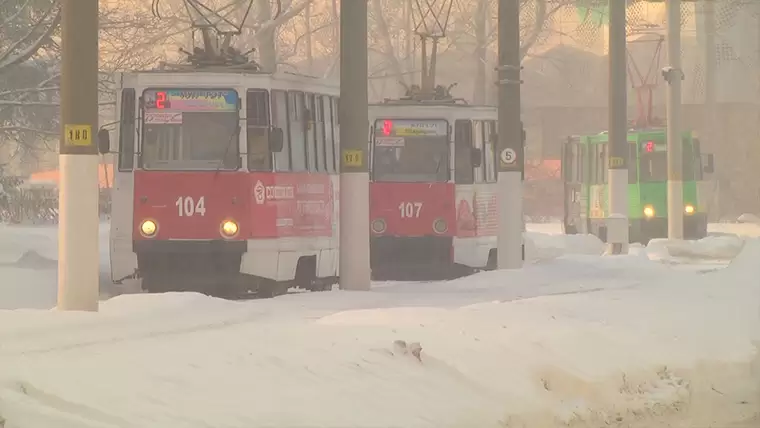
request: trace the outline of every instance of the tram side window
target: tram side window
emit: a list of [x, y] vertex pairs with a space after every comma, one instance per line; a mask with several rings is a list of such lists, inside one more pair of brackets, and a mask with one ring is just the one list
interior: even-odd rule
[[[484, 137], [484, 123], [481, 121], [473, 121], [473, 147], [481, 151], [481, 156], [485, 156]], [[481, 165], [474, 168], [474, 181], [478, 183], [485, 182], [485, 164], [484, 166], [481, 158]]]
[[589, 155], [588, 159], [589, 163], [589, 183], [593, 185], [599, 184], [599, 180], [598, 173], [599, 165], [598, 144], [589, 144]]
[[246, 96], [246, 117], [247, 139], [247, 151], [248, 169], [251, 171], [270, 171], [272, 157], [269, 145], [269, 93], [265, 90], [255, 89], [253, 90], [248, 90]]
[[280, 90], [272, 90], [272, 124], [282, 130], [283, 134], [283, 151], [274, 154], [275, 171], [289, 171], [291, 167], [290, 160], [290, 142], [288, 120], [288, 96], [287, 92]]
[[637, 160], [638, 153], [637, 144], [628, 143], [629, 148], [628, 171], [628, 177], [629, 184], [634, 184], [638, 182], [638, 173], [637, 169], [638, 163], [638, 158]]
[[588, 158], [589, 148], [587, 144], [580, 144], [580, 159], [579, 166], [580, 172], [579, 170], [580, 181], [583, 183], [588, 183], [590, 179], [589, 174], [589, 167]]
[[291, 143], [291, 148], [290, 152], [291, 158], [291, 170], [297, 172], [307, 171], [306, 145], [304, 120], [305, 122], [304, 111], [304, 94], [300, 92], [289, 92], [288, 97], [288, 114]]
[[327, 171], [331, 173], [335, 172], [335, 145], [334, 138], [332, 104], [330, 96], [321, 96], [320, 99], [322, 106], [321, 112], [324, 125], [324, 134], [325, 156], [327, 168]]
[[572, 161], [572, 178], [573, 182], [578, 183], [582, 182], [583, 178], [582, 173], [583, 162], [580, 151], [581, 147], [576, 141], [569, 146], [571, 151]]
[[687, 138], [682, 138], [682, 177], [683, 181], [692, 181], [699, 178], [697, 175], [695, 165], [698, 165], [699, 159], [695, 158], [691, 140]]
[[594, 184], [604, 184], [604, 175], [603, 170], [605, 166], [602, 145], [600, 144], [594, 144], [592, 153], [594, 158], [593, 169], [593, 176]]
[[[685, 162], [690, 162], [694, 164], [692, 165], [693, 171], [693, 176], [694, 180], [700, 181], [704, 179], [704, 167], [702, 163], [701, 146], [700, 140], [697, 138], [692, 138], [689, 145], [689, 152], [690, 158]], [[686, 151], [684, 151], [684, 155], [686, 156]]]
[[485, 168], [486, 182], [492, 183], [497, 181], [496, 167], [495, 162], [495, 148], [497, 136], [496, 122], [492, 120], [484, 121], [483, 133], [484, 131], [484, 148], [483, 152], [485, 160]]
[[600, 151], [599, 155], [600, 165], [601, 183], [605, 185], [608, 181], [608, 161], [609, 163], [608, 156], [608, 144], [600, 144]]
[[315, 134], [317, 161], [317, 166], [319, 171], [326, 172], [327, 168], [325, 156], [326, 155], [325, 140], [325, 125], [322, 99], [322, 95], [315, 95], [313, 105], [314, 110]]
[[322, 172], [328, 172], [326, 157], [327, 152], [325, 145], [325, 120], [323, 108], [322, 97], [321, 95], [314, 95], [314, 112], [316, 131], [315, 130], [316, 140], [316, 154], [318, 170]]
[[121, 113], [119, 135], [119, 154], [118, 167], [120, 171], [131, 171], [134, 167], [135, 137], [135, 130], [136, 92], [134, 88], [127, 88], [122, 91], [121, 102]]
[[561, 146], [561, 170], [563, 182], [572, 182], [573, 178], [573, 170], [571, 148], [571, 144], [563, 142]]
[[597, 159], [596, 177], [596, 184], [604, 184], [604, 174], [603, 170], [605, 169], [605, 163], [603, 147], [601, 144], [596, 144], [596, 151], [595, 155]]
[[307, 162], [308, 170], [312, 172], [323, 171], [323, 169], [319, 162], [319, 150], [316, 137], [317, 129], [315, 103], [315, 98], [313, 94], [305, 94], [304, 124], [306, 136]]
[[472, 135], [472, 123], [468, 120], [456, 120], [454, 125], [455, 149], [455, 182], [458, 184], [472, 184], [474, 181], [474, 171], [472, 159], [473, 152]]
[[335, 166], [336, 172], [340, 172], [340, 155], [341, 151], [340, 138], [339, 103], [339, 97], [332, 97], [332, 107], [333, 129], [335, 162]]
[[566, 182], [572, 183], [577, 182], [579, 170], [578, 169], [579, 164], [578, 153], [578, 144], [571, 142], [565, 142], [563, 148], [563, 157], [561, 165], [562, 168], [563, 178]]

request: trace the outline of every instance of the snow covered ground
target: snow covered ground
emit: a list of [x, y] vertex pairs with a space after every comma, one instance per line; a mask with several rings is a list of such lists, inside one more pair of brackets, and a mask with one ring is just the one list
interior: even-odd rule
[[[526, 268], [517, 272], [488, 272], [450, 282], [375, 284], [372, 292], [297, 293], [270, 300], [230, 302], [189, 293], [117, 296], [103, 302], [99, 314], [63, 313], [47, 310], [55, 304], [55, 231], [48, 228], [0, 228], [0, 309], [31, 308], [0, 311], [0, 428], [147, 427], [557, 427], [756, 427], [760, 395], [760, 362], [755, 350], [760, 324], [760, 263], [760, 225], [711, 225], [712, 236], [695, 243], [656, 241], [647, 248], [633, 247], [630, 256], [602, 256], [605, 247], [592, 236], [562, 236], [558, 225], [529, 225]], [[103, 295], [113, 293], [106, 280], [108, 262], [103, 254]]]
[[[11, 226], [0, 224], [0, 310], [5, 309], [26, 308], [47, 309], [53, 307], [56, 303], [57, 253], [57, 228], [48, 226]], [[114, 294], [110, 279], [110, 264], [108, 256], [108, 224], [102, 224], [100, 229], [101, 275], [101, 287], [104, 295]]]

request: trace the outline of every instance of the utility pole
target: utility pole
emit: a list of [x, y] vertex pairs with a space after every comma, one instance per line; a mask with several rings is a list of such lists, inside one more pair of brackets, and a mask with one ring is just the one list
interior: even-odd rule
[[523, 263], [523, 200], [524, 146], [521, 116], [521, 82], [519, 6], [521, 0], [499, 0], [498, 19], [499, 86], [498, 123], [498, 147], [499, 151], [498, 184], [498, 218], [499, 222], [497, 240], [499, 269], [514, 269], [521, 268]]
[[683, 239], [684, 234], [683, 221], [684, 214], [683, 197], [682, 166], [681, 106], [681, 91], [684, 75], [681, 66], [680, 20], [681, 16], [680, 10], [681, 0], [667, 0], [667, 37], [669, 66], [663, 69], [663, 75], [668, 84], [667, 99], [667, 158], [668, 180], [667, 185], [668, 239]]
[[341, 160], [340, 171], [340, 248], [339, 279], [341, 289], [352, 290], [370, 290], [369, 198], [368, 147], [368, 89], [367, 0], [345, 0], [341, 2], [340, 21], [340, 96], [339, 111]]
[[715, 143], [715, 136], [717, 135], [716, 122], [716, 117], [717, 113], [716, 106], [717, 101], [716, 92], [716, 70], [717, 64], [716, 59], [715, 36], [716, 31], [715, 10], [715, 4], [714, 0], [702, 0], [702, 8], [704, 15], [704, 47], [705, 75], [704, 110], [703, 114], [707, 140], [711, 145]]
[[626, 79], [627, 75], [626, 36], [626, 2], [613, 0], [609, 4], [609, 87], [608, 91], [609, 125], [608, 143], [609, 147], [608, 170], [609, 212], [607, 234], [608, 249], [611, 254], [624, 254], [628, 252], [629, 237], [628, 204], [628, 174], [629, 152], [627, 138], [627, 88]]
[[61, 137], [59, 145], [59, 166], [60, 170], [59, 203], [58, 298], [58, 309], [63, 310], [97, 311], [99, 298], [99, 186], [98, 177], [99, 157], [95, 134], [98, 118], [98, 0], [62, 0], [62, 44], [63, 48], [61, 82]]

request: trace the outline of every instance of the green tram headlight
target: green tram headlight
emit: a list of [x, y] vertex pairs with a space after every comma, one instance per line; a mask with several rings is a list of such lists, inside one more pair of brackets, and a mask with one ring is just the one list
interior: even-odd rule
[[686, 215], [691, 215], [695, 213], [695, 208], [693, 205], [689, 204], [688, 204], [684, 206], [684, 211]]
[[650, 205], [646, 206], [645, 206], [643, 210], [643, 213], [645, 217], [650, 218], [654, 217], [655, 213], [655, 212], [654, 208]]

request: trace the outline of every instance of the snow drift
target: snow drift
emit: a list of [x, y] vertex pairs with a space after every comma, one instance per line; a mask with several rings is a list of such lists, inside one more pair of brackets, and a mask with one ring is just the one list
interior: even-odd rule
[[[119, 296], [104, 303], [99, 314], [59, 313], [52, 311], [0, 311], [0, 412], [6, 428], [205, 427], [394, 427], [640, 426], [655, 427], [677, 420], [691, 426], [714, 426], [751, 417], [756, 408], [758, 378], [753, 372], [760, 297], [760, 243], [750, 240], [726, 269], [705, 274], [675, 271], [641, 257], [565, 256], [515, 272], [491, 272], [447, 283], [387, 286], [368, 293], [333, 292], [290, 296], [266, 301], [230, 302], [189, 294]], [[565, 292], [558, 295], [519, 299], [512, 290], [531, 281], [531, 287], [551, 287], [564, 281]]]

